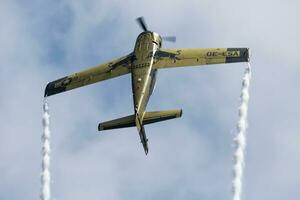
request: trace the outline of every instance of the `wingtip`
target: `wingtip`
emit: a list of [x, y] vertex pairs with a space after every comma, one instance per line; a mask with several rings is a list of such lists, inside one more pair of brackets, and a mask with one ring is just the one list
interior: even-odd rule
[[47, 97], [48, 96], [49, 82], [48, 82], [45, 89], [44, 93], [44, 97]]
[[250, 57], [252, 56], [252, 52], [250, 48], [247, 48], [248, 54], [248, 62], [250, 62]]
[[182, 117], [183, 111], [184, 110], [180, 109], [179, 117]]
[[100, 131], [104, 130], [104, 128], [102, 124], [100, 123], [98, 126], [98, 131]]
[[63, 82], [71, 83], [70, 78], [69, 80], [67, 76], [65, 77], [64, 77], [60, 79], [50, 82], [48, 82], [45, 89], [44, 96], [45, 97], [51, 96], [59, 93], [64, 92], [67, 90], [66, 87], [67, 84]]

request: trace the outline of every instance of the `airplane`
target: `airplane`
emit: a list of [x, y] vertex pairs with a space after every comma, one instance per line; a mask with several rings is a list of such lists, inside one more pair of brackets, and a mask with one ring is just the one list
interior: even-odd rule
[[158, 33], [148, 30], [147, 26], [143, 17], [135, 19], [144, 32], [141, 32], [137, 38], [133, 52], [123, 57], [111, 61], [70, 75], [48, 83], [46, 87], [44, 96], [46, 97], [81, 87], [101, 81], [107, 80], [127, 74], [131, 74], [134, 110], [134, 114], [124, 117], [104, 122], [98, 125], [98, 130], [100, 131], [119, 128], [132, 127], [136, 126], [146, 155], [148, 154], [148, 140], [146, 136], [144, 125], [181, 117], [182, 113], [182, 109], [162, 111], [146, 112], [146, 107], [155, 85], [158, 70], [177, 67], [228, 63], [249, 62], [249, 48], [162, 48], [162, 41], [176, 42], [176, 37], [172, 36], [162, 37]]

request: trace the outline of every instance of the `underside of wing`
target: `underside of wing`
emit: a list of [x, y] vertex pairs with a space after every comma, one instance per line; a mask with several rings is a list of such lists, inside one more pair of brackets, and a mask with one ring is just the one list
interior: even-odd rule
[[249, 62], [249, 48], [199, 48], [191, 49], [161, 49], [156, 52], [154, 58], [154, 63], [153, 65], [155, 69], [174, 67], [192, 66], [196, 65], [219, 64], [226, 63], [245, 62]]
[[133, 60], [133, 54], [129, 54], [129, 55], [112, 61], [108, 63], [98, 65], [94, 67], [73, 74], [54, 81], [47, 84], [45, 91], [45, 97], [49, 96], [70, 90], [98, 82], [120, 76], [126, 74], [130, 72], [130, 68]]

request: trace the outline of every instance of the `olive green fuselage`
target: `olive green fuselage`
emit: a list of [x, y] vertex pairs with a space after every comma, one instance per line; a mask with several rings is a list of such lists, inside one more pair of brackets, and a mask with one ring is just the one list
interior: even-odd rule
[[131, 68], [132, 84], [133, 99], [134, 103], [135, 119], [135, 123], [137, 127], [141, 141], [143, 145], [146, 155], [148, 152], [148, 146], [147, 139], [143, 124], [145, 114], [145, 110], [150, 97], [153, 91], [155, 85], [157, 69], [153, 69], [154, 56], [156, 51], [161, 47], [161, 38], [158, 34], [153, 32], [148, 31], [140, 34], [137, 39], [133, 53], [134, 57]]
[[153, 69], [154, 55], [157, 50], [161, 45], [161, 37], [157, 33], [151, 32], [142, 32], [138, 37], [135, 45], [134, 52], [134, 60], [131, 68], [132, 82], [132, 88], [135, 112], [139, 117], [142, 122], [146, 107], [153, 90], [155, 83], [157, 70]]

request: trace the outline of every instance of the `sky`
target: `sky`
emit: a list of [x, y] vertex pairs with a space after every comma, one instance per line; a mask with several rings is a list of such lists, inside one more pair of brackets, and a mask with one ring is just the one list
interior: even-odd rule
[[[0, 200], [39, 199], [40, 194], [42, 115], [43, 94], [47, 82], [130, 53], [133, 49], [136, 38], [141, 31], [135, 21], [137, 17], [144, 16], [150, 29], [162, 35], [177, 35], [176, 44], [164, 42], [164, 48], [245, 47], [251, 48], [252, 81], [250, 90], [249, 127], [247, 135], [246, 162], [243, 193], [243, 200], [266, 200], [297, 199], [300, 195], [299, 187], [300, 143], [299, 129], [300, 109], [298, 101], [300, 97], [298, 56], [300, 43], [299, 13], [300, 3], [295, 0], [257, 0], [247, 1], [229, 0], [225, 1], [193, 0], [138, 1], [96, 0], [78, 1], [62, 0], [46, 1], [32, 0], [28, 1], [2, 0], [0, 8], [0, 89]], [[242, 63], [180, 68], [159, 71], [155, 90], [147, 109], [151, 110], [184, 109], [182, 118], [146, 126], [146, 130], [149, 141], [149, 155], [145, 155], [135, 127], [104, 132], [97, 132], [98, 123], [134, 113], [133, 108], [130, 76], [128, 75], [64, 93], [49, 98], [51, 121], [51, 147], [52, 199], [59, 200], [77, 199], [114, 200], [160, 199], [187, 200], [203, 199], [207, 200], [230, 199], [233, 161], [233, 139], [235, 135], [242, 77], [246, 64]]]

